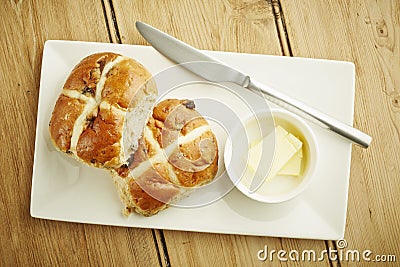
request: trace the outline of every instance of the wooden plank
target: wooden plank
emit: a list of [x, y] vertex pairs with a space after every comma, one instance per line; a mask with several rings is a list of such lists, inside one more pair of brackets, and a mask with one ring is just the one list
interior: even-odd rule
[[115, 19], [114, 9], [112, 3], [112, 1], [108, 0], [102, 0], [103, 5], [105, 13], [105, 16], [107, 20], [107, 25], [109, 32], [109, 36], [111, 40], [112, 43], [121, 43], [121, 39], [119, 35], [118, 27], [117, 23]]
[[275, 18], [276, 26], [278, 33], [279, 38], [282, 49], [282, 51], [283, 55], [288, 56], [293, 56], [287, 35], [285, 21], [283, 15], [282, 9], [279, 0], [271, 0], [272, 8]]
[[[351, 61], [356, 64], [355, 126], [372, 135], [374, 139], [371, 147], [365, 150], [355, 146], [353, 150], [349, 194], [348, 214], [345, 237], [348, 249], [371, 250], [373, 256], [379, 254], [396, 254], [398, 259], [400, 252], [400, 228], [398, 208], [400, 204], [400, 152], [400, 49], [399, 45], [400, 31], [400, 1], [335, 1], [323, 2], [319, 1], [281, 0], [292, 51], [295, 56], [322, 58]], [[341, 265], [364, 265], [362, 261], [358, 264], [342, 261]]]
[[[249, 236], [196, 233], [176, 231], [164, 231], [166, 239], [169, 256], [171, 260], [171, 265], [184, 266], [283, 266], [321, 266], [330, 266], [329, 260], [326, 256], [320, 261], [318, 261], [322, 251], [326, 249], [324, 241], [263, 237]], [[304, 256], [306, 260], [302, 260], [302, 253], [306, 250], [314, 250], [316, 253], [316, 260], [307, 260], [307, 254]], [[296, 258], [295, 254], [288, 255], [293, 250], [299, 251], [299, 256], [298, 260], [290, 260], [289, 257]], [[276, 254], [281, 250], [286, 252], [280, 256], [288, 260], [280, 260]], [[260, 250], [268, 251], [266, 256], [264, 252], [260, 252], [261, 261], [258, 256]], [[261, 257], [268, 257], [263, 259]]]
[[29, 213], [32, 169], [34, 149], [35, 132], [41, 61], [44, 41], [48, 39], [60, 39], [109, 42], [109, 38], [101, 1], [3, 1], [0, 11], [0, 26], [2, 34], [0, 41], [0, 76], [0, 117], [0, 141], [2, 148], [0, 164], [0, 237], [0, 266], [28, 266], [35, 265], [42, 266], [63, 265], [68, 266], [85, 265], [128, 265], [150, 265], [154, 266], [159, 264], [151, 230], [121, 228], [48, 221], [31, 218]]
[[135, 1], [119, 0], [113, 2], [122, 42], [134, 44], [148, 44], [137, 31], [134, 24], [138, 20], [148, 23], [200, 49], [240, 52], [259, 53], [280, 55], [281, 51], [277, 37], [274, 20], [271, 11], [271, 7], [264, 1], [244, 1], [240, 0], [200, 1], [181, 0], [177, 2], [165, 1]]
[[[271, 5], [268, 1], [244, 1], [240, 0], [202, 1], [183, 0], [179, 1], [143, 1], [113, 0], [114, 10], [122, 42], [133, 44], [147, 44], [135, 29], [134, 22], [138, 20], [146, 22], [200, 49], [281, 55], [282, 51], [278, 36]], [[257, 260], [257, 252], [267, 245], [271, 249], [279, 250], [284, 249], [289, 252], [292, 248], [322, 250], [326, 248], [324, 241], [317, 241], [245, 236], [212, 234], [174, 231], [157, 232], [157, 242], [162, 244], [165, 240], [166, 255], [162, 256], [166, 265], [179, 266], [252, 266], [263, 265], [267, 263]], [[268, 261], [268, 265], [277, 266], [286, 265], [285, 261], [280, 263], [276, 258], [272, 263]], [[318, 264], [328, 266], [330, 262], [326, 259]], [[289, 266], [302, 266], [299, 262], [290, 262]]]

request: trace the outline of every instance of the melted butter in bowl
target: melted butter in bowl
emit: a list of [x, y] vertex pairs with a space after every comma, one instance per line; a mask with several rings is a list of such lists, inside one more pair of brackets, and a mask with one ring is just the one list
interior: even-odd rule
[[[305, 190], [312, 179], [317, 160], [318, 152], [316, 139], [314, 134], [306, 122], [297, 116], [281, 109], [275, 109], [259, 112], [247, 119], [243, 123], [246, 135], [233, 130], [227, 142], [225, 153], [225, 164], [229, 176], [239, 190], [247, 196], [255, 200], [268, 203], [277, 203], [289, 200], [295, 197]], [[255, 182], [256, 190], [250, 190], [251, 186]]]

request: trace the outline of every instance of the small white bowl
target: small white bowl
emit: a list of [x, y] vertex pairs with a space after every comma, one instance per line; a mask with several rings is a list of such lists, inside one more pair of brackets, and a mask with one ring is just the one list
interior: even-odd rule
[[[318, 155], [318, 147], [315, 135], [307, 123], [302, 118], [283, 109], [273, 108], [275, 109], [261, 111], [257, 112], [246, 119], [239, 125], [233, 129], [225, 145], [224, 157], [226, 170], [230, 178], [237, 188], [246, 196], [257, 201], [268, 203], [278, 203], [290, 200], [297, 196], [305, 190], [312, 180], [317, 163]], [[276, 125], [280, 125], [299, 138], [303, 143], [303, 159], [302, 174], [299, 176], [276, 176], [269, 179], [254, 192], [251, 192], [248, 187], [243, 184], [247, 166], [247, 157], [249, 149], [251, 143], [264, 137], [267, 131], [272, 131]], [[264, 153], [265, 147], [264, 147], [262, 159], [265, 164], [268, 164], [266, 172], [271, 166], [275, 144], [273, 140], [270, 153]], [[255, 122], [260, 126], [258, 132], [254, 133], [254, 128], [250, 129]]]

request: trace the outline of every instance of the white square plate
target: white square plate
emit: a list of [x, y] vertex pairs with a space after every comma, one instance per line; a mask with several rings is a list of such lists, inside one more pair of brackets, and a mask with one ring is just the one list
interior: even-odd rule
[[[351, 149], [351, 144], [343, 139], [311, 124], [316, 135], [320, 153], [314, 180], [307, 190], [298, 197], [288, 202], [277, 204], [263, 204], [250, 200], [235, 189], [214, 203], [196, 208], [179, 208], [173, 207], [161, 212], [157, 215], [149, 218], [133, 214], [129, 217], [124, 217], [121, 212], [122, 207], [112, 180], [106, 171], [77, 164], [54, 150], [48, 140], [48, 124], [54, 104], [70, 71], [83, 57], [96, 52], [107, 51], [119, 53], [136, 59], [154, 74], [174, 65], [151, 47], [141, 46], [64, 41], [47, 41], [44, 47], [39, 98], [31, 202], [31, 216], [39, 218], [75, 222], [122, 226], [236, 234], [336, 240], [343, 237], [345, 228]], [[353, 118], [354, 88], [355, 71], [353, 63], [334, 61], [261, 55], [220, 52], [206, 52], [222, 61], [249, 74], [256, 79], [272, 86], [352, 126]], [[192, 98], [191, 92], [186, 93], [178, 90], [175, 96], [183, 98]], [[217, 131], [216, 135], [220, 146], [226, 137]], [[185, 70], [178, 75], [191, 75]], [[161, 95], [166, 92], [159, 88]]]

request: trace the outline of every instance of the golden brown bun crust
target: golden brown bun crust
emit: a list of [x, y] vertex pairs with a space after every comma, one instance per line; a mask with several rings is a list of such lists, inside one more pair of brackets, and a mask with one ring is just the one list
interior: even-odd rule
[[[76, 149], [78, 157], [84, 161], [92, 163], [92, 164], [109, 162], [107, 164], [113, 164], [112, 160], [117, 158], [115, 156], [120, 148], [118, 144], [121, 138], [123, 127], [124, 118], [108, 110], [100, 109], [98, 115], [88, 127], [80, 136]], [[114, 164], [117, 164], [121, 162], [116, 162]]]
[[170, 183], [162, 177], [158, 169], [163, 167], [157, 165], [155, 169], [149, 169], [139, 177], [130, 181], [129, 186], [130, 193], [134, 201], [135, 205], [134, 210], [146, 216], [150, 216], [165, 208], [170, 201], [179, 194], [179, 188]]
[[[197, 138], [192, 142], [181, 146], [181, 152], [189, 159], [196, 164], [195, 168], [187, 164], [179, 164], [179, 158], [174, 155], [170, 157], [170, 162], [173, 162], [173, 169], [181, 185], [185, 187], [193, 187], [204, 184], [210, 181], [214, 178], [217, 173], [218, 169], [218, 150], [216, 138], [212, 132], [208, 131], [209, 132], [204, 133], [201, 137]], [[201, 147], [200, 142], [207, 139], [211, 140], [211, 146], [203, 148], [203, 152], [201, 155], [199, 147]], [[183, 171], [180, 169], [184, 169], [188, 170], [192, 169], [192, 171]], [[202, 168], [202, 166], [209, 166], [206, 168]]]
[[150, 73], [134, 60], [125, 60], [117, 65], [107, 74], [107, 78], [102, 93], [102, 100], [115, 104], [122, 108], [132, 108], [136, 107], [139, 101], [147, 91], [147, 89], [152, 90], [152, 93], [158, 94], [154, 87], [146, 88], [142, 88], [142, 85], [146, 83], [151, 77]]
[[93, 54], [83, 59], [76, 65], [67, 79], [64, 85], [64, 89], [72, 90], [76, 90], [80, 92], [86, 91], [88, 93], [95, 93], [97, 84], [100, 78], [100, 75], [103, 70], [105, 65], [120, 55], [113, 53], [96, 53], [98, 54]]
[[113, 53], [106, 52], [91, 55], [81, 60], [74, 68], [64, 84], [63, 90], [55, 105], [49, 125], [50, 135], [54, 144], [60, 151], [65, 152], [90, 165], [98, 167], [116, 168], [125, 162], [122, 144], [122, 138], [126, 113], [132, 110], [146, 99], [148, 95], [157, 96], [157, 90], [154, 83], [149, 82], [152, 75], [139, 63], [132, 59]]
[[84, 101], [77, 99], [71, 99], [61, 94], [55, 105], [52, 116], [52, 119], [50, 123], [50, 134], [55, 144], [61, 151], [65, 152], [69, 150], [70, 146], [71, 137], [74, 124], [76, 120], [83, 110], [85, 105]]
[[[214, 178], [218, 170], [218, 148], [216, 138], [210, 129], [204, 133], [199, 137], [188, 143], [179, 145], [179, 150], [175, 150], [173, 154], [169, 157], [169, 162], [173, 167], [174, 172], [181, 185], [185, 187], [192, 187], [204, 184], [208, 182]], [[207, 121], [194, 109], [195, 106], [193, 101], [187, 100], [167, 99], [154, 108], [154, 124], [148, 124], [154, 134], [156, 131], [157, 140], [163, 149], [178, 138], [174, 133], [179, 132], [184, 136], [200, 126], [208, 125]], [[199, 152], [203, 145], [205, 145], [203, 153]], [[190, 160], [182, 160], [181, 155]]]
[[[129, 192], [122, 193], [121, 198], [125, 205], [128, 213], [134, 211], [146, 216], [150, 216], [156, 214], [193, 187], [203, 185], [211, 181], [216, 176], [218, 169], [218, 150], [217, 141], [206, 120], [195, 110], [194, 102], [189, 100], [167, 99], [155, 106], [146, 126], [148, 131], [139, 142], [138, 150], [132, 155], [129, 166], [124, 165], [114, 171], [114, 180], [117, 186], [124, 187], [120, 184], [128, 184]], [[200, 131], [184, 143], [176, 146], [164, 161], [152, 163], [146, 171], [137, 173], [146, 163], [168, 150], [178, 138], [192, 133], [197, 127]]]

